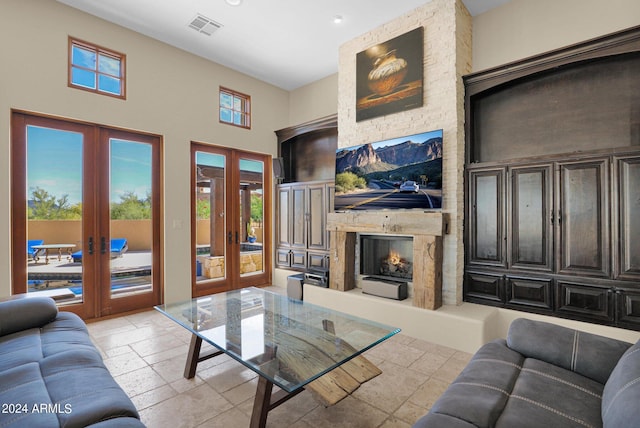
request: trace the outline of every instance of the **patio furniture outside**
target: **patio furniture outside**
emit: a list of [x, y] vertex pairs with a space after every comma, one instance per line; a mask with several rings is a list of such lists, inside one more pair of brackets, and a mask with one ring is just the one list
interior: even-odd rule
[[[113, 238], [110, 242], [110, 249], [111, 257], [113, 258], [122, 256], [128, 249], [127, 238]], [[78, 263], [82, 262], [82, 250], [79, 250], [71, 255], [74, 262]]]
[[33, 245], [32, 247], [35, 251], [33, 257], [34, 262], [38, 263], [41, 256], [44, 254], [45, 264], [49, 264], [50, 251], [57, 251], [57, 257], [58, 261], [62, 261], [62, 252], [64, 251], [70, 260], [72, 260], [71, 250], [77, 246], [74, 244], [47, 244], [45, 245]]

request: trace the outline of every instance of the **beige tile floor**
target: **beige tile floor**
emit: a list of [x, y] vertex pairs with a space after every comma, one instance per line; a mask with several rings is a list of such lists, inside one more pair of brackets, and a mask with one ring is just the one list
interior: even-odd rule
[[[162, 427], [234, 428], [248, 427], [258, 375], [224, 354], [199, 364], [195, 379], [187, 380], [182, 377], [190, 336], [186, 330], [156, 311], [152, 310], [131, 315], [89, 323], [88, 327], [93, 341], [102, 352], [105, 363], [117, 381], [130, 397], [140, 412], [143, 423], [150, 428]], [[350, 396], [334, 406], [326, 408], [316, 402], [310, 392], [305, 391], [269, 413], [267, 426], [275, 428], [321, 428], [325, 427], [376, 428], [408, 428], [424, 414], [471, 358], [469, 354], [399, 334], [368, 351], [364, 355], [384, 371], [381, 375], [364, 384]]]

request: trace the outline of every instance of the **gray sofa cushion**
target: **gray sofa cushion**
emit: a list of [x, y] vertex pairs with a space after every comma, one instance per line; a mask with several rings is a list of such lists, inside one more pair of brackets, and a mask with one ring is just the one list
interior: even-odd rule
[[527, 357], [534, 358], [559, 366], [595, 380], [602, 384], [606, 382], [617, 362], [632, 344], [613, 339], [579, 331], [548, 323], [521, 318], [513, 321], [510, 326], [507, 338], [507, 343], [509, 347]]
[[[66, 312], [58, 313], [53, 300], [47, 299], [26, 298], [7, 302], [0, 307], [0, 319], [4, 335], [0, 335], [0, 402], [22, 405], [9, 412], [0, 412], [0, 427], [87, 427], [96, 424], [100, 427], [143, 427], [133, 403], [115, 381], [103, 363], [101, 355], [92, 343], [85, 324], [77, 315]], [[31, 320], [22, 314], [30, 314]]]
[[61, 311], [54, 322], [49, 323], [40, 328], [32, 328], [0, 337], [0, 371], [15, 367], [20, 364], [25, 364], [31, 362], [37, 362], [42, 359], [60, 352], [66, 352], [72, 349], [82, 349], [96, 353], [98, 352], [91, 342], [84, 322], [75, 314]]
[[605, 428], [630, 428], [638, 426], [640, 419], [640, 342], [638, 342], [625, 353], [617, 364], [605, 386], [603, 394], [602, 405], [602, 417]]
[[[497, 340], [481, 347], [468, 364], [431, 409], [431, 413], [443, 416], [450, 416], [451, 421], [447, 423], [456, 426], [453, 419], [458, 419], [477, 427], [493, 427], [501, 414], [505, 405], [519, 375], [523, 360], [522, 356], [506, 347], [505, 340]], [[414, 426], [424, 426], [419, 423]]]
[[16, 332], [33, 328], [39, 328], [56, 318], [58, 311], [54, 301], [50, 298], [32, 297], [24, 298], [0, 302], [0, 336], [11, 334]]
[[528, 358], [524, 361], [520, 374], [505, 406], [495, 426], [497, 428], [579, 427], [602, 427], [600, 412], [601, 397], [603, 385], [593, 380], [562, 368], [536, 359]]

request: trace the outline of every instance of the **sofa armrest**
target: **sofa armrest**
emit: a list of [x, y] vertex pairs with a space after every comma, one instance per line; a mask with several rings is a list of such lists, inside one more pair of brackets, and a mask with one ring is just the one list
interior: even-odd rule
[[53, 299], [45, 297], [29, 297], [1, 302], [0, 303], [0, 336], [3, 336], [31, 328], [39, 328], [55, 319], [58, 313], [58, 310]]
[[564, 368], [605, 384], [618, 361], [625, 352], [633, 344], [544, 322], [520, 318], [513, 321], [509, 329], [507, 340], [508, 347], [520, 353], [525, 357], [538, 359]]

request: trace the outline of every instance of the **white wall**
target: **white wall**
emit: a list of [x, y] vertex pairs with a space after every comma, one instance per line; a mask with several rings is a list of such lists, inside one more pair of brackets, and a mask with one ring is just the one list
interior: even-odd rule
[[497, 66], [551, 50], [563, 47], [631, 27], [640, 24], [640, 2], [636, 0], [514, 0], [473, 18], [473, 70], [478, 71]]
[[[193, 140], [277, 155], [277, 145], [274, 130], [288, 126], [289, 92], [280, 89], [89, 15], [51, 0], [2, 0], [0, 11], [0, 51], [3, 57], [0, 72], [0, 200], [5, 201], [0, 207], [0, 296], [10, 295], [10, 148], [10, 112], [12, 108], [87, 121], [158, 134], [164, 139], [165, 286], [165, 301], [173, 301], [190, 297], [190, 166], [189, 143]], [[69, 35], [124, 53], [127, 57], [127, 101], [120, 100], [67, 87], [67, 48]], [[218, 88], [220, 84], [252, 96], [252, 130], [218, 124], [217, 112]], [[173, 228], [174, 220], [182, 224], [182, 228]]]

